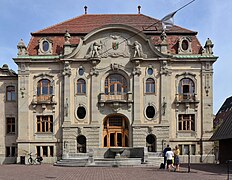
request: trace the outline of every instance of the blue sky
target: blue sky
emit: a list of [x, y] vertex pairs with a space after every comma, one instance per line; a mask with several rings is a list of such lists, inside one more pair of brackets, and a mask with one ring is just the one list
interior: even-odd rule
[[[84, 5], [88, 6], [88, 14], [137, 14], [137, 5], [141, 5], [141, 13], [155, 18], [160, 19], [192, 0], [97, 0], [41, 0], [37, 1], [27, 0], [0, 0], [1, 13], [0, 18], [0, 32], [1, 36], [0, 45], [0, 67], [4, 64], [8, 64], [10, 68], [17, 72], [17, 67], [12, 58], [17, 56], [17, 45], [20, 39], [22, 38], [27, 46], [30, 39], [30, 33], [47, 27], [80, 15], [84, 14]], [[214, 42], [214, 55], [219, 56], [218, 60], [214, 65], [214, 113], [216, 113], [226, 98], [231, 96], [232, 84], [230, 82], [232, 78], [232, 71], [230, 66], [232, 65], [232, 58], [230, 58], [232, 37], [231, 28], [232, 30], [232, 23], [231, 19], [232, 15], [232, 0], [195, 0], [193, 3], [180, 11], [175, 15], [174, 20], [176, 25], [198, 32], [198, 38], [203, 46], [208, 37]]]

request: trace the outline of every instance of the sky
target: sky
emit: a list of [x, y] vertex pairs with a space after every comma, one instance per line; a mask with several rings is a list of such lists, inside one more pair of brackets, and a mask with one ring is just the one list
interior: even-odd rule
[[[27, 46], [31, 37], [30, 33], [37, 31], [50, 26], [81, 15], [84, 13], [84, 6], [88, 6], [88, 14], [137, 14], [137, 8], [140, 4], [142, 14], [150, 16], [154, 18], [161, 19], [168, 14], [176, 10], [192, 0], [96, 0], [41, 0], [37, 1], [27, 0], [0, 0], [0, 7], [1, 11], [0, 16], [0, 68], [4, 64], [8, 64], [9, 68], [10, 68], [17, 72], [17, 66], [12, 59], [17, 56], [17, 45], [21, 37]], [[214, 103], [213, 111], [215, 115], [226, 98], [231, 96], [232, 84], [232, 67], [232, 55], [230, 58], [230, 52], [232, 52], [232, 35], [231, 31], [232, 27], [232, 0], [195, 0], [193, 3], [181, 10], [174, 16], [174, 24], [190, 30], [199, 32], [197, 36], [203, 47], [208, 37], [215, 44], [213, 49], [214, 55], [219, 57], [214, 66], [213, 85]]]

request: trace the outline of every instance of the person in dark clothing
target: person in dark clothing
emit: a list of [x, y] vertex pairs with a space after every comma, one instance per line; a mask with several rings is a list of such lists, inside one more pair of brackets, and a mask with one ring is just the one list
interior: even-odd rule
[[167, 157], [166, 156], [166, 152], [172, 149], [169, 147], [169, 143], [166, 148], [163, 150], [164, 164], [164, 169], [166, 167]]

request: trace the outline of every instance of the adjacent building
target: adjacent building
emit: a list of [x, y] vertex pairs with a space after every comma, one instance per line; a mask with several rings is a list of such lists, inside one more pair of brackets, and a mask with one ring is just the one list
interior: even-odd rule
[[73, 157], [79, 154], [92, 152], [94, 157], [104, 156], [105, 152], [111, 147], [144, 148], [144, 153], [154, 153], [161, 152], [168, 143], [172, 147], [179, 145], [184, 162], [189, 151], [193, 162], [213, 162], [214, 157], [210, 154], [214, 144], [208, 140], [212, 136], [213, 120], [213, 64], [217, 58], [212, 52], [213, 43], [208, 39], [204, 47], [198, 41], [196, 32], [178, 26], [177, 25], [163, 32], [161, 21], [139, 13], [137, 14], [85, 14], [30, 34], [31, 38], [27, 48], [22, 39], [18, 45], [18, 56], [13, 59], [18, 67], [18, 74], [14, 73], [5, 65], [0, 69], [1, 75], [0, 80], [1, 100], [1, 145], [0, 149], [1, 163], [18, 161], [30, 152], [43, 156], [44, 162], [52, 163], [63, 157]]
[[231, 152], [232, 144], [232, 130], [231, 132], [232, 126], [232, 97], [228, 97], [223, 104], [217, 113], [215, 118], [214, 121], [214, 125], [215, 131], [213, 135], [210, 140], [215, 141], [216, 156], [218, 161], [221, 163], [226, 163], [227, 160], [231, 160], [232, 158]]

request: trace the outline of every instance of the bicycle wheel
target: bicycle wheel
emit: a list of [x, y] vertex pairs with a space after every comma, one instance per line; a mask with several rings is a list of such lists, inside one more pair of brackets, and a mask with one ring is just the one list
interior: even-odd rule
[[34, 163], [34, 161], [31, 157], [28, 159], [28, 163], [31, 165], [35, 164]]

